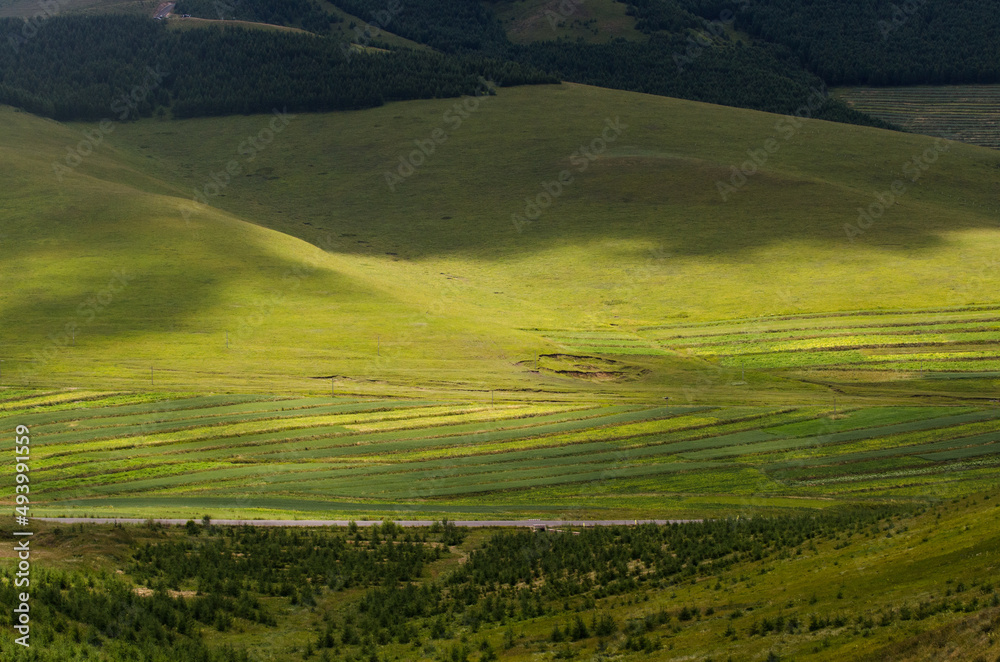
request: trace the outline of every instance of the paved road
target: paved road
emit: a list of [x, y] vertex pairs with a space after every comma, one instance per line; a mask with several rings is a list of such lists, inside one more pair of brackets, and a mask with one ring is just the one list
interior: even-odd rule
[[[470, 527], [550, 527], [571, 525], [576, 526], [608, 526], [612, 525], [663, 524], [701, 522], [700, 519], [686, 520], [548, 520], [528, 519], [524, 520], [459, 520], [451, 521], [455, 526]], [[211, 523], [219, 525], [245, 525], [279, 527], [301, 527], [346, 526], [353, 520], [241, 520], [213, 519]], [[31, 519], [69, 524], [78, 523], [94, 523], [99, 524], [116, 523], [143, 524], [149, 520], [134, 518], [99, 518], [79, 517], [53, 518], [37, 517]], [[435, 520], [399, 520], [396, 524], [405, 527], [421, 527], [433, 525]], [[168, 525], [183, 525], [189, 520], [179, 519], [153, 519], [158, 523]], [[358, 526], [370, 526], [382, 522], [369, 520], [354, 520]]]

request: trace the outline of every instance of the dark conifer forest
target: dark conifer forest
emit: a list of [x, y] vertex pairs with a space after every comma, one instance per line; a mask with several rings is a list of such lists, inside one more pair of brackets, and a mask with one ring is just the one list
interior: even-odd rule
[[[474, 94], [481, 76], [501, 86], [569, 81], [780, 113], [796, 113], [813, 94], [835, 84], [897, 85], [996, 81], [1000, 75], [1000, 43], [995, 40], [1000, 15], [990, 3], [928, 1], [897, 6], [890, 2], [830, 1], [803, 4], [789, 0], [629, 0], [627, 9], [647, 39], [594, 44], [555, 39], [516, 46], [508, 40], [494, 10], [500, 1], [479, 3], [462, 0], [412, 0], [395, 13], [376, 0], [334, 0], [335, 5], [359, 18], [351, 23], [356, 33], [371, 35], [366, 45], [386, 45], [378, 38], [383, 29], [431, 47], [435, 51], [362, 52], [330, 35], [332, 25], [342, 20], [311, 0], [220, 2], [182, 0], [175, 11], [208, 18], [246, 20], [300, 28], [317, 35], [217, 27], [174, 31], [151, 19], [124, 15], [58, 16], [31, 25], [14, 18], [0, 21], [0, 37], [8, 46], [0, 50], [0, 101], [59, 120], [143, 117], [157, 113], [179, 117], [268, 112], [277, 107], [297, 112], [366, 108], [397, 100]], [[810, 114], [840, 122], [887, 126], [832, 99]], [[753, 39], [736, 39], [734, 29]]]

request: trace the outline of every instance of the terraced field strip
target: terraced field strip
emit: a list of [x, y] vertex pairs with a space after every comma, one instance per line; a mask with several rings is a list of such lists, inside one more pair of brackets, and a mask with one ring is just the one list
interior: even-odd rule
[[713, 360], [726, 367], [760, 369], [822, 368], [877, 372], [988, 372], [1000, 370], [1000, 318], [993, 307], [982, 309], [891, 313], [790, 317], [685, 326], [651, 327], [639, 331], [649, 339], [676, 353]]
[[[1000, 460], [1000, 410], [948, 407], [867, 407], [843, 410], [833, 419], [824, 407], [723, 407], [506, 403], [498, 406], [437, 401], [212, 396], [129, 402], [119, 394], [85, 401], [109, 403], [104, 407], [87, 406], [76, 412], [33, 410], [33, 468], [39, 505], [52, 508], [90, 498], [217, 498], [238, 509], [252, 500], [389, 504], [449, 503], [453, 499], [523, 498], [532, 491], [585, 501], [598, 492], [735, 490], [815, 497], [873, 489], [893, 493], [892, 476], [900, 477], [899, 489], [911, 489], [915, 481], [982, 482], [975, 468]], [[63, 407], [67, 401], [49, 392], [47, 407]]]
[[181, 397], [166, 399], [162, 396], [136, 396], [137, 402], [133, 404], [117, 404], [101, 405], [101, 401], [81, 402], [71, 401], [59, 407], [48, 406], [42, 411], [20, 415], [19, 420], [30, 426], [46, 425], [61, 422], [81, 422], [91, 418], [107, 418], [130, 415], [154, 415], [166, 412], [193, 410], [220, 406], [281, 400], [280, 398], [253, 396], [216, 395], [199, 397]]
[[963, 85], [872, 88], [840, 88], [833, 93], [855, 109], [896, 124], [909, 131], [935, 136], [953, 137], [964, 142], [992, 148], [1000, 148], [1000, 85]]
[[289, 407], [290, 403], [301, 404], [296, 401], [285, 401], [260, 409], [251, 405], [241, 405], [234, 408], [240, 413], [221, 413], [231, 407], [210, 408], [193, 412], [188, 411], [174, 412], [170, 415], [135, 415], [110, 419], [92, 419], [80, 425], [62, 423], [48, 426], [39, 426], [34, 429], [45, 444], [65, 444], [83, 440], [112, 439], [147, 435], [162, 432], [178, 431], [193, 428], [203, 429], [235, 423], [278, 421], [285, 419], [298, 419], [350, 412], [377, 410], [381, 411], [387, 409], [385, 401], [369, 403], [347, 400], [332, 405], [327, 398], [323, 405], [318, 402], [300, 406]]
[[667, 353], [661, 348], [636, 334], [606, 331], [550, 330], [542, 332], [543, 338], [560, 346], [563, 351], [582, 354], [658, 355], [662, 355]]
[[70, 392], [54, 392], [0, 401], [0, 411], [7, 412], [21, 412], [26, 409], [70, 402], [82, 402], [115, 395], [115, 392], [101, 392], [74, 391]]
[[[567, 411], [545, 415], [525, 410], [520, 413], [533, 414], [527, 418], [514, 418], [497, 421], [479, 421], [441, 428], [428, 427], [422, 430], [402, 430], [389, 433], [352, 435], [346, 430], [347, 438], [339, 440], [339, 445], [315, 450], [307, 454], [297, 451], [284, 441], [264, 449], [269, 455], [260, 458], [241, 452], [238, 457], [241, 462], [256, 460], [270, 466], [285, 458], [301, 463], [357, 456], [356, 463], [396, 461], [389, 453], [410, 449], [425, 449], [447, 444], [449, 454], [455, 452], [456, 444], [494, 440], [501, 437], [516, 438], [542, 433], [552, 433], [574, 428], [593, 428], [590, 432], [611, 436], [617, 432], [616, 424], [669, 417], [700, 409], [695, 407], [664, 407], [634, 411], [634, 407], [617, 407]], [[46, 478], [46, 489], [56, 489], [72, 484], [65, 481], [75, 477], [88, 477], [96, 464], [108, 469], [126, 470], [131, 467], [144, 467], [142, 455], [115, 453], [91, 454], [83, 458], [72, 456], [73, 465], [43, 463], [41, 476]], [[191, 463], [202, 462], [201, 469], [212, 469], [218, 462], [232, 459], [237, 450], [232, 447], [224, 447], [211, 452], [143, 453], [148, 462], [173, 462], [190, 469]], [[465, 432], [475, 428], [478, 433], [456, 437], [448, 435], [457, 431]], [[118, 479], [132, 478], [132, 474], [123, 473]], [[311, 470], [316, 467], [303, 464], [304, 469]], [[57, 476], [63, 481], [58, 485], [54, 485]]]
[[436, 405], [425, 403], [403, 403], [394, 401], [387, 403], [374, 402], [354, 406], [353, 411], [337, 414], [306, 416], [280, 420], [253, 421], [212, 426], [199, 425], [170, 432], [138, 435], [134, 437], [94, 438], [94, 436], [61, 434], [60, 444], [55, 442], [42, 446], [46, 452], [41, 458], [67, 457], [89, 452], [131, 448], [137, 446], [156, 449], [160, 452], [168, 452], [171, 446], [181, 442], [199, 442], [203, 448], [226, 447], [241, 444], [244, 436], [251, 437], [250, 441], [277, 440], [293, 438], [311, 438], [371, 429], [401, 429], [430, 427], [460, 420], [487, 420], [502, 418], [504, 414], [529, 413], [540, 408], [536, 405], [508, 405], [494, 408], [487, 405]]
[[[397, 443], [409, 447], [423, 447], [436, 443], [459, 444], [466, 440], [492, 438], [488, 435], [516, 437], [524, 433], [519, 429], [552, 424], [558, 426], [564, 420], [580, 426], [594, 425], [593, 421], [583, 420], [603, 415], [619, 408], [601, 408], [590, 410], [572, 410], [559, 413], [512, 417], [487, 424], [481, 421], [468, 421], [422, 429], [406, 429], [375, 433], [354, 434], [346, 428], [338, 426], [331, 432], [324, 427], [322, 435], [310, 428], [305, 434], [277, 433], [243, 436], [236, 440], [213, 439], [208, 442], [193, 442], [171, 445], [166, 447], [129, 449], [132, 457], [159, 457], [180, 456], [202, 460], [239, 458], [241, 462], [253, 459], [270, 462], [288, 458], [305, 461], [311, 458], [327, 458], [332, 452], [361, 454], [393, 452], [394, 448], [385, 444]], [[99, 451], [80, 456], [87, 461], [112, 461], [118, 453], [108, 453]], [[634, 411], [636, 407], [620, 407], [625, 411]]]
[[[293, 414], [298, 410], [315, 411], [318, 407], [331, 406], [342, 406], [363, 401], [359, 399], [318, 397], [308, 398], [253, 400], [248, 402], [165, 410], [145, 408], [134, 412], [106, 410], [88, 418], [65, 416], [63, 420], [34, 424], [34, 428], [43, 436], [71, 430], [77, 431], [115, 428], [138, 424], [148, 425], [175, 422], [185, 422], [197, 419], [211, 419], [210, 422], [222, 422], [226, 420], [235, 420], [236, 416], [272, 416], [281, 417]], [[187, 404], [192, 404], [190, 399], [186, 399]]]

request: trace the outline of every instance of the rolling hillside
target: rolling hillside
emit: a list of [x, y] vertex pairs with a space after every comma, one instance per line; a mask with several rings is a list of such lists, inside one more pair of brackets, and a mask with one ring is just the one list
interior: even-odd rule
[[[821, 122], [795, 124], [780, 116], [568, 84], [503, 90], [495, 98], [455, 100], [405, 102], [369, 111], [296, 116], [267, 146], [246, 141], [268, 132], [268, 116], [116, 124], [92, 155], [58, 181], [51, 169], [92, 125], [63, 126], [6, 110], [5, 148], [18, 193], [7, 240], [17, 258], [5, 263], [4, 315], [20, 322], [1, 331], [14, 384], [149, 385], [149, 367], [154, 366], [153, 385], [187, 390], [212, 384], [251, 388], [267, 379], [307, 392], [314, 377], [339, 376], [357, 380], [392, 378], [397, 386], [498, 389], [544, 384], [549, 389], [605, 388], [539, 370], [540, 356], [560, 349], [550, 329], [603, 332], [669, 325], [846, 311], [959, 309], [996, 303], [997, 193], [1000, 155], [993, 151], [921, 137]], [[671, 390], [713, 371], [705, 359], [679, 356], [668, 342], [621, 388]], [[85, 306], [107, 287], [117, 268], [136, 275], [107, 305]], [[80, 329], [76, 346], [49, 338], [74, 321]], [[757, 396], [789, 387], [784, 378], [756, 383]], [[49, 345], [44, 370], [26, 370]], [[132, 351], [122, 357], [114, 344], [126, 337]], [[899, 200], [878, 216], [887, 195]], [[225, 181], [229, 161], [240, 171]], [[573, 181], [558, 185], [561, 171]]]
[[[780, 391], [808, 398], [817, 388], [762, 371], [751, 389], [734, 390], [713, 361], [666, 342], [602, 382], [600, 361], [583, 370], [546, 369], [541, 355], [563, 352], [565, 333], [634, 332], [650, 327], [740, 319], [756, 325], [776, 316], [903, 309], [927, 316], [997, 304], [997, 197], [1000, 155], [993, 151], [916, 136], [815, 121], [798, 124], [780, 116], [569, 84], [504, 90], [492, 98], [406, 102], [368, 111], [295, 116], [275, 135], [266, 116], [116, 124], [80, 166], [53, 173], [53, 163], [67, 163], [90, 124], [62, 125], [6, 110], [4, 152], [13, 184], [7, 240], [13, 259], [4, 262], [4, 318], [19, 321], [0, 330], [6, 351], [5, 381], [21, 385], [273, 389], [322, 392], [318, 377], [339, 376], [357, 393], [413, 388], [490, 390], [536, 388], [559, 392], [675, 393], [700, 382], [699, 397], [774, 399]], [[974, 330], [988, 338], [997, 328], [988, 315]], [[115, 289], [115, 271], [129, 274], [127, 288]], [[76, 346], [65, 329], [77, 326]]]

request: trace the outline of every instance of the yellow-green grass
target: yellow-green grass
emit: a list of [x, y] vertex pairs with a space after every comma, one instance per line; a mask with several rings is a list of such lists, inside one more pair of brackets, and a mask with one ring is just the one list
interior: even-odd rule
[[[1000, 366], [1000, 325], [994, 307], [976, 307], [971, 309], [946, 312], [931, 310], [891, 314], [808, 316], [791, 316], [686, 326], [675, 325], [642, 329], [634, 342], [657, 346], [688, 356], [699, 356], [729, 367], [768, 369], [852, 368], [856, 371], [929, 373], [965, 371], [971, 373], [994, 371]], [[616, 348], [610, 345], [605, 351], [613, 352]]]
[[167, 27], [176, 30], [185, 30], [212, 27], [226, 29], [231, 27], [240, 29], [263, 30], [282, 32], [292, 32], [302, 34], [312, 34], [307, 31], [297, 28], [272, 24], [239, 20], [225, 20], [194, 17], [185, 17], [174, 14], [167, 21]]
[[896, 124], [912, 132], [946, 137], [996, 149], [1000, 147], [1000, 112], [997, 107], [1000, 100], [1000, 84], [978, 85], [911, 86], [879, 88], [847, 87], [834, 90], [834, 95], [844, 100], [853, 108]]
[[[298, 116], [250, 162], [240, 142], [268, 127], [269, 118], [257, 116], [118, 124], [93, 153], [60, 182], [50, 170], [92, 125], [67, 126], [4, 110], [2, 149], [14, 221], [7, 230], [11, 256], [0, 268], [7, 289], [0, 296], [5, 379], [15, 384], [321, 394], [331, 386], [346, 393], [476, 397], [583, 398], [681, 396], [703, 401], [799, 402], [827, 394], [822, 387], [764, 375], [747, 376], [750, 387], [737, 387], [698, 357], [619, 355], [633, 370], [620, 380], [597, 382], [535, 369], [539, 356], [560, 349], [538, 329], [634, 330], [663, 324], [865, 309], [927, 309], [997, 301], [996, 152], [955, 144], [888, 212], [852, 244], [843, 230], [875, 193], [888, 188], [904, 163], [934, 143], [925, 137], [809, 121], [786, 142], [776, 130], [776, 115], [567, 84], [499, 90], [455, 129], [444, 117], [456, 100], [409, 101], [365, 111]], [[540, 216], [517, 232], [510, 219], [567, 167], [575, 150], [600, 136], [607, 117], [628, 127]], [[716, 183], [774, 135], [782, 147], [746, 185], [723, 203]], [[451, 133], [410, 177], [390, 191], [383, 176], [438, 127]], [[232, 159], [242, 169], [211, 203], [183, 217], [195, 187], [204, 188]], [[77, 324], [75, 346], [65, 329]], [[111, 282], [122, 271], [128, 284]]]
[[[45, 514], [94, 513], [188, 515], [206, 504], [227, 512], [327, 517], [364, 509], [377, 513], [412, 512], [518, 516], [547, 513], [675, 517], [734, 508], [802, 509], [875, 497], [885, 499], [923, 484], [935, 494], [963, 494], [979, 484], [1000, 458], [1000, 411], [971, 407], [867, 407], [832, 410], [819, 407], [706, 407], [539, 404], [440, 404], [429, 401], [297, 398], [235, 398], [226, 396], [121, 404], [119, 399], [88, 401], [75, 418], [59, 408], [47, 423], [45, 405], [34, 406], [30, 423], [33, 508]], [[13, 402], [23, 401], [26, 393], [15, 392]]]
[[647, 39], [646, 35], [636, 30], [634, 17], [627, 15], [627, 4], [608, 0], [504, 0], [492, 5], [510, 40], [515, 43], [525, 43], [566, 39], [588, 43], [601, 43], [618, 38], [637, 41]]

